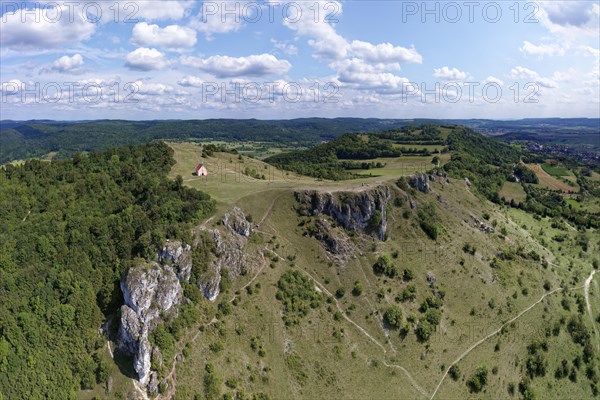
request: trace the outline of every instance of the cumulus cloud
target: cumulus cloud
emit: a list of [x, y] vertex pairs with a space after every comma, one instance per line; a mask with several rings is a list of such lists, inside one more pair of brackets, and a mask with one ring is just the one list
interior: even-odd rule
[[565, 53], [565, 49], [557, 44], [545, 44], [535, 45], [528, 41], [524, 41], [523, 46], [518, 49], [525, 54], [543, 57], [544, 56], [563, 56]]
[[536, 15], [544, 26], [551, 32], [567, 36], [572, 36], [580, 34], [591, 35], [597, 35], [600, 12], [600, 6], [594, 2], [584, 0], [570, 1], [543, 1], [539, 2], [540, 7], [539, 11]]
[[434, 71], [433, 76], [440, 79], [448, 81], [452, 81], [465, 80], [469, 75], [467, 72], [461, 71], [456, 68], [450, 68], [446, 66], [440, 68], [435, 68]]
[[319, 6], [322, 11], [327, 3], [336, 10], [336, 16], [340, 15], [342, 11], [341, 3], [335, 1], [333, 2], [301, 2], [293, 3], [302, 10], [298, 14], [300, 17], [296, 20], [291, 18], [288, 20], [284, 20], [284, 25], [295, 32], [300, 36], [305, 36], [309, 38], [308, 43], [315, 51], [314, 55], [318, 58], [329, 60], [337, 60], [345, 58], [347, 56], [349, 45], [348, 41], [336, 32], [334, 27], [326, 20], [326, 13], [319, 13], [319, 19], [315, 21], [315, 13], [310, 8]]
[[513, 79], [527, 79], [529, 78], [534, 79], [540, 76], [539, 75], [538, 73], [525, 67], [519, 66], [515, 66], [517, 67], [512, 68], [510, 74]]
[[250, 76], [255, 77], [287, 73], [292, 67], [290, 63], [286, 60], [281, 60], [270, 54], [262, 54], [258, 55], [252, 55], [245, 57], [234, 57], [218, 55], [203, 59], [196, 57], [182, 57], [182, 64], [194, 67], [211, 74], [219, 78], [231, 77]]
[[214, 34], [223, 34], [237, 31], [243, 27], [243, 22], [244, 18], [251, 20], [255, 17], [251, 13], [251, 8], [247, 8], [246, 11], [249, 15], [241, 15], [244, 13], [241, 2], [231, 1], [216, 2], [204, 3], [198, 15], [191, 19], [190, 26], [205, 35], [206, 40], [210, 41], [214, 39]]
[[512, 67], [510, 75], [512, 79], [523, 79], [530, 80], [536, 83], [540, 86], [544, 88], [555, 88], [559, 86], [554, 80], [545, 77], [541, 77], [537, 72], [521, 66], [517, 66], [513, 68]]
[[138, 89], [137, 93], [144, 95], [161, 95], [171, 93], [175, 90], [172, 86], [159, 83], [152, 83], [140, 81], [139, 80], [133, 83]]
[[139, 0], [130, 3], [137, 8], [136, 9], [126, 10], [134, 13], [130, 18], [142, 18], [148, 20], [177, 20], [186, 17], [195, 4], [194, 0], [182, 0], [176, 1], [172, 0], [168, 1], [144, 0]]
[[163, 47], [169, 49], [180, 49], [193, 47], [196, 43], [196, 32], [190, 28], [177, 25], [171, 25], [161, 28], [155, 24], [150, 25], [145, 22], [140, 22], [133, 27], [131, 43], [141, 46]]
[[169, 63], [164, 54], [154, 48], [149, 48], [141, 47], [129, 53], [126, 58], [126, 66], [133, 70], [146, 71], [158, 69], [161, 69], [169, 65]]
[[204, 82], [205, 84], [205, 80], [199, 77], [193, 76], [187, 76], [178, 81], [178, 85], [185, 87], [201, 87]]
[[275, 48], [287, 55], [297, 55], [298, 53], [298, 48], [293, 44], [286, 42], [282, 42], [278, 41], [275, 39], [271, 38], [271, 42]]
[[68, 44], [74, 44], [89, 39], [95, 31], [95, 24], [87, 21], [81, 13], [73, 13], [72, 21], [65, 17], [69, 15], [69, 9], [56, 3], [34, 8], [29, 8], [15, 12], [8, 11], [4, 13], [0, 27], [0, 47], [19, 51], [44, 50], [58, 48]]
[[485, 84], [489, 83], [493, 83], [499, 85], [499, 86], [503, 86], [504, 84], [504, 82], [498, 78], [497, 78], [493, 76], [490, 76], [486, 78], [483, 83]]
[[66, 55], [61, 57], [53, 62], [49, 70], [50, 71], [61, 73], [76, 73], [81, 72], [81, 68], [84, 64], [83, 58], [80, 54], [76, 54], [70, 57]]
[[422, 63], [422, 57], [413, 47], [409, 49], [399, 46], [395, 46], [390, 43], [385, 43], [374, 45], [368, 42], [353, 40], [350, 46], [350, 50], [354, 55], [372, 63], [403, 63], [407, 62], [414, 63]]

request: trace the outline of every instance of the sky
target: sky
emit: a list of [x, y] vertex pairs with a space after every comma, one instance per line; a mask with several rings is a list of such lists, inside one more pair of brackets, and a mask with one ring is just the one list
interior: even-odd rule
[[505, 119], [553, 117], [600, 117], [600, 1], [453, 1], [185, 1], [42, 1], [32, 2], [0, 0], [0, 119], [50, 119], [59, 120], [120, 119], [141, 120], [158, 119], [352, 117], [404, 118], [482, 118]]

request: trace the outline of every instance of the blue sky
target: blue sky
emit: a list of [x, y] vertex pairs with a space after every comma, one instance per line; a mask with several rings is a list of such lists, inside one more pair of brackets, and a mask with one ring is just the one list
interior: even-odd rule
[[344, 116], [396, 118], [467, 118], [600, 117], [599, 69], [600, 1], [481, 2], [363, 1], [297, 1], [293, 2], [233, 1], [123, 1], [21, 2], [1, 0], [0, 43], [1, 119], [25, 119], [42, 118], [68, 120], [111, 118], [139, 119], [340, 117]]

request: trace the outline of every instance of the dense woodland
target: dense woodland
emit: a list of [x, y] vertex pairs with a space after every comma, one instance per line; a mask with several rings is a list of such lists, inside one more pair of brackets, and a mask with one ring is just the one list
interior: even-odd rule
[[402, 127], [410, 122], [399, 120], [389, 120], [346, 118], [329, 119], [315, 118], [290, 120], [199, 120], [177, 121], [125, 121], [115, 120], [80, 122], [35, 121], [27, 122], [0, 121], [0, 164], [15, 160], [37, 157], [41, 157], [51, 152], [57, 152], [57, 158], [68, 157], [78, 152], [85, 152], [127, 145], [143, 144], [153, 140], [222, 140], [230, 142], [246, 141], [267, 142], [275, 146], [312, 146], [325, 141], [330, 141], [343, 134], [350, 132], [382, 130], [386, 127]]
[[29, 161], [18, 167], [9, 165], [0, 170], [0, 290], [2, 294], [0, 305], [0, 386], [2, 394], [9, 399], [71, 399], [78, 388], [89, 388], [107, 378], [109, 366], [100, 356], [104, 341], [97, 333], [105, 317], [115, 313], [122, 302], [119, 281], [129, 264], [137, 257], [153, 259], [165, 238], [187, 239], [190, 224], [213, 212], [214, 203], [206, 194], [183, 187], [181, 178], [171, 182], [166, 176], [174, 162], [172, 150], [162, 142], [75, 156], [71, 159], [51, 162]]

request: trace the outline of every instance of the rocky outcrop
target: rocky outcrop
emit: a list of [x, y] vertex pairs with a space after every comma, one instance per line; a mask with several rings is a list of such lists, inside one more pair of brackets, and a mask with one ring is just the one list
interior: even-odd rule
[[429, 193], [430, 192], [429, 177], [427, 174], [423, 173], [417, 173], [417, 174], [410, 178], [409, 182], [412, 187], [420, 191], [425, 193]]
[[251, 226], [250, 222], [246, 218], [244, 213], [239, 207], [234, 207], [234, 208], [225, 213], [222, 220], [223, 224], [234, 232], [240, 235], [245, 237], [249, 237], [251, 232]]
[[472, 214], [471, 213], [471, 217], [476, 227], [483, 232], [488, 233], [494, 233], [495, 229], [476, 216]]
[[121, 322], [118, 333], [117, 344], [120, 351], [125, 354], [134, 357], [134, 369], [138, 375], [138, 379], [143, 386], [147, 385], [151, 377], [151, 360], [153, 349], [149, 340], [149, 335], [156, 327], [161, 320], [161, 316], [177, 314], [177, 307], [180, 303], [182, 298], [182, 290], [179, 279], [172, 268], [166, 265], [162, 266], [155, 262], [149, 263], [140, 260], [130, 268], [120, 283], [124, 298], [124, 304], [121, 308]]
[[223, 271], [227, 271], [228, 278], [233, 279], [240, 275], [244, 274], [253, 269], [256, 265], [260, 265], [260, 261], [257, 254], [247, 252], [246, 248], [251, 231], [251, 226], [242, 210], [236, 207], [224, 214], [222, 221], [223, 229], [202, 229], [200, 233], [208, 234], [210, 239], [215, 243], [215, 255], [211, 261], [206, 271], [199, 279], [196, 283], [203, 292], [204, 296], [211, 301], [215, 301], [219, 293], [219, 287]]
[[329, 222], [325, 218], [320, 218], [315, 221], [315, 224], [317, 230], [314, 237], [324, 244], [329, 253], [330, 253], [335, 257], [341, 259], [347, 259], [351, 252], [351, 245], [346, 234], [335, 232], [335, 230]]
[[190, 245], [184, 245], [180, 240], [171, 240], [167, 239], [164, 247], [160, 251], [158, 257], [161, 264], [171, 264], [175, 270], [180, 281], [184, 282], [188, 282], [191, 276], [192, 264], [192, 250]]
[[352, 230], [362, 230], [376, 233], [377, 237], [381, 240], [385, 240], [387, 228], [387, 207], [392, 197], [392, 191], [387, 185], [382, 185], [375, 188], [357, 192], [335, 192], [335, 193], [312, 191], [295, 192], [295, 196], [298, 203], [297, 211], [303, 216], [312, 216], [320, 214], [325, 214], [331, 217], [344, 228]]

